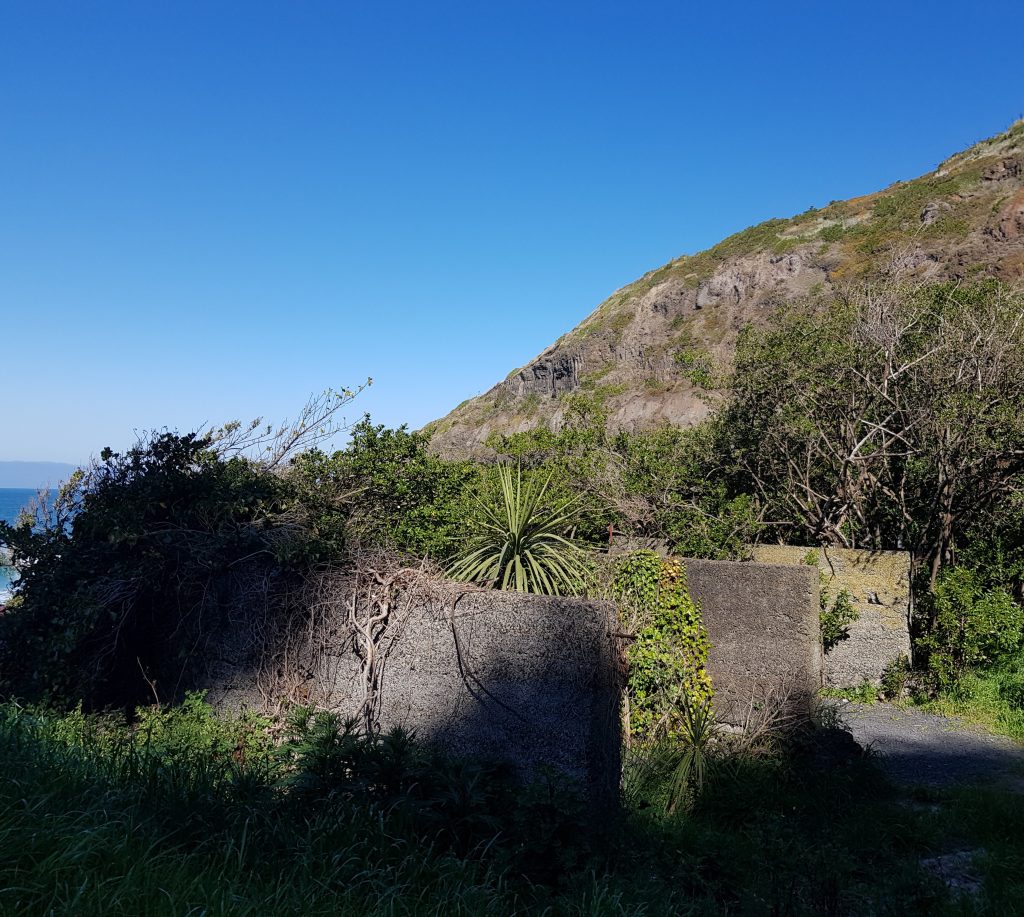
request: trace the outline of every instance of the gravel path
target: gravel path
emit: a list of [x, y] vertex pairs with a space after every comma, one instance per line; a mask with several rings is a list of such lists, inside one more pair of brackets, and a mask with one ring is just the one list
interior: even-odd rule
[[881, 767], [895, 781], [905, 784], [933, 786], [998, 781], [1024, 791], [1024, 747], [1006, 737], [992, 735], [959, 719], [881, 703], [870, 705], [847, 703], [839, 706], [842, 719], [858, 744], [877, 753]]

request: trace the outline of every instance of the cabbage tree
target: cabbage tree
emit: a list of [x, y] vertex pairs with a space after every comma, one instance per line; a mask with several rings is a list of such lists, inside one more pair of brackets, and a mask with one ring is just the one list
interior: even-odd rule
[[476, 499], [478, 513], [474, 523], [476, 530], [468, 540], [465, 552], [452, 563], [447, 572], [454, 578], [502, 589], [551, 595], [580, 594], [585, 588], [588, 559], [586, 553], [569, 535], [576, 520], [578, 499], [552, 499], [549, 489], [551, 479], [524, 478], [521, 467], [514, 469], [504, 463], [498, 467], [498, 491], [493, 499]]

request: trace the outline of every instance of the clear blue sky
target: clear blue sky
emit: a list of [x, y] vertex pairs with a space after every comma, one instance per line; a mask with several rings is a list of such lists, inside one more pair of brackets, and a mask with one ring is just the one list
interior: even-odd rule
[[878, 188], [928, 170], [948, 154], [1006, 127], [1024, 111], [1020, 42], [1024, 32], [1024, 3], [994, 1], [977, 8], [965, 3], [467, 3], [225, 2], [66, 2], [0, 0], [0, 358], [3, 362], [0, 459], [83, 460], [106, 444], [124, 448], [140, 429], [294, 413], [311, 391], [376, 379], [354, 409], [390, 425], [420, 425], [490, 386], [578, 322], [612, 290], [681, 253], [700, 250], [744, 226]]

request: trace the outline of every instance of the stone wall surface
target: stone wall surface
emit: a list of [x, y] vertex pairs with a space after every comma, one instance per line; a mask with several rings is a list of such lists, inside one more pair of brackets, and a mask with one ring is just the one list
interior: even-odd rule
[[[440, 598], [444, 590], [409, 604], [381, 645], [383, 663], [373, 711], [381, 728], [406, 727], [425, 743], [454, 755], [503, 760], [525, 776], [547, 766], [582, 780], [595, 800], [614, 800], [618, 788], [623, 647], [616, 610], [611, 603], [475, 590], [459, 592], [460, 587]], [[791, 711], [804, 716], [812, 710], [824, 676], [819, 631], [819, 576], [814, 566], [685, 560], [690, 590], [700, 605], [711, 643], [709, 665], [718, 716], [726, 723], [742, 724], [753, 705], [784, 702]], [[271, 611], [239, 604], [219, 635], [208, 644], [195, 686], [207, 688], [210, 701], [220, 709], [269, 709], [286, 697], [353, 716], [361, 710], [364, 686], [355, 639], [345, 620], [348, 594], [341, 580], [315, 628], [302, 610], [292, 624], [278, 622]]]
[[811, 560], [821, 573], [826, 590], [833, 599], [843, 588], [848, 591], [859, 618], [849, 627], [849, 635], [825, 655], [826, 685], [837, 688], [856, 687], [866, 681], [878, 683], [887, 667], [902, 655], [909, 657], [911, 650], [909, 627], [911, 608], [910, 579], [910, 555], [905, 552], [856, 550], [830, 547], [813, 549], [793, 546], [759, 545], [752, 548], [754, 560], [766, 563], [807, 566]]
[[690, 595], [699, 602], [711, 645], [708, 667], [715, 693], [715, 707], [719, 718], [726, 723], [742, 725], [752, 706], [782, 702], [796, 715], [808, 715], [813, 709], [824, 678], [819, 626], [819, 579], [815, 569], [754, 563], [685, 559]]
[[547, 764], [584, 781], [596, 797], [614, 796], [618, 792], [621, 677], [615, 607], [610, 604], [497, 592], [471, 594], [458, 604], [454, 616], [424, 615], [415, 622], [387, 665], [391, 673], [385, 677], [381, 711], [383, 722], [410, 726], [425, 740], [453, 754], [471, 754], [493, 759], [504, 758], [525, 773]]
[[[453, 755], [504, 761], [526, 777], [546, 765], [582, 781], [594, 800], [612, 801], [618, 793], [620, 734], [621, 663], [616, 610], [613, 604], [481, 590], [461, 596], [452, 610], [431, 602], [414, 607], [388, 642], [375, 712], [382, 730], [398, 726], [412, 730], [423, 743]], [[307, 654], [299, 668], [315, 696], [330, 698], [328, 706], [347, 716], [358, 711], [361, 695], [358, 659], [347, 640], [330, 651]], [[224, 642], [204, 682], [211, 702], [221, 708], [262, 707], [262, 700], [256, 687], [258, 663], [249, 644]]]

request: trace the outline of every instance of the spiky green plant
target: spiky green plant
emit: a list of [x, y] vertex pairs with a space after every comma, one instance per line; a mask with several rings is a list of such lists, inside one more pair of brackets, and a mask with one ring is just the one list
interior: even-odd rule
[[681, 714], [681, 728], [677, 737], [679, 744], [678, 756], [670, 781], [666, 810], [670, 815], [682, 804], [692, 803], [703, 791], [706, 776], [709, 747], [719, 729], [709, 700], [697, 704], [684, 693], [678, 704]]
[[550, 475], [545, 479], [524, 479], [521, 467], [514, 469], [505, 464], [498, 466], [499, 489], [495, 500], [478, 499], [477, 529], [468, 541], [465, 553], [451, 564], [448, 571], [452, 578], [489, 585], [499, 589], [554, 595], [577, 594], [585, 590], [587, 565], [587, 553], [568, 536], [576, 519], [578, 501], [571, 499], [552, 499], [549, 493]]

